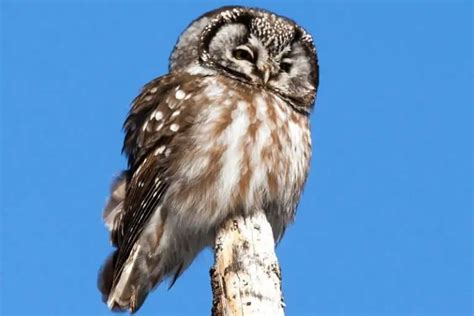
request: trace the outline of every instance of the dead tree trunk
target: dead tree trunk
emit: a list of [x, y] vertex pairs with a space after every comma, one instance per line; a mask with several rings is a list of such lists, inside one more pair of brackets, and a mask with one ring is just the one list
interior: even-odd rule
[[252, 216], [246, 217], [238, 216], [225, 222], [217, 233], [214, 249], [215, 253], [215, 263], [210, 272], [213, 296], [212, 316], [247, 316], [251, 315], [260, 316], [284, 316], [284, 305], [281, 287], [281, 275], [275, 251], [275, 243], [271, 227], [263, 211], [259, 211]]

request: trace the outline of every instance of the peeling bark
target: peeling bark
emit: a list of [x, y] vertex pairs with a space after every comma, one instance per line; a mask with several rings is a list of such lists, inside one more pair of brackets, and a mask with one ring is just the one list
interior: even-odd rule
[[215, 262], [213, 267], [210, 271], [213, 296], [212, 316], [238, 316], [259, 315], [279, 316], [284, 315], [284, 305], [281, 287], [281, 275], [275, 251], [275, 243], [271, 227], [263, 211], [259, 211], [252, 216], [247, 217], [237, 216], [226, 221], [217, 233], [214, 247], [215, 255]]

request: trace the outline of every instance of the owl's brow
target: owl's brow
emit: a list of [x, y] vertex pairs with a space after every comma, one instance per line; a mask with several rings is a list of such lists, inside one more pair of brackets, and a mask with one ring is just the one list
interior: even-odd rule
[[218, 16], [211, 20], [201, 33], [201, 41], [199, 47], [199, 55], [201, 60], [206, 63], [213, 64], [209, 57], [208, 51], [210, 43], [212, 39], [221, 28], [227, 23], [235, 23], [242, 24], [249, 28], [249, 24], [252, 18], [252, 17], [249, 13], [244, 11], [240, 8], [235, 8], [228, 11], [221, 12]]

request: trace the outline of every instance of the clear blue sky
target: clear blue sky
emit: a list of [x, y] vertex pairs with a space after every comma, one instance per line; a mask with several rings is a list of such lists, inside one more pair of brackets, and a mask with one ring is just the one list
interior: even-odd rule
[[[314, 35], [320, 56], [321, 84], [312, 124], [314, 155], [309, 179], [295, 222], [278, 248], [288, 315], [473, 315], [473, 219], [472, 95], [473, 75], [472, 3], [457, 1], [398, 1], [384, 2], [347, 0], [334, 2], [250, 1], [242, 3], [263, 7], [295, 19]], [[126, 164], [120, 152], [123, 135], [120, 129], [130, 103], [144, 83], [167, 72], [167, 58], [180, 32], [199, 14], [225, 4], [219, 1], [196, 2], [92, 1], [62, 3], [58, 1], [41, 2], [4, 1], [1, 6], [2, 29], [1, 48], [1, 267], [0, 286], [2, 315], [109, 315], [96, 288], [96, 272], [111, 249], [100, 215], [112, 176]], [[140, 315], [209, 315], [211, 300], [208, 270], [213, 261], [211, 251], [204, 252], [169, 292], [163, 286], [148, 297]]]

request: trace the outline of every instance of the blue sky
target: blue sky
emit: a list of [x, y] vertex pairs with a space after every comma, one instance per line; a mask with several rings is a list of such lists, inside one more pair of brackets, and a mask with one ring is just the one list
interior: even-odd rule
[[[319, 53], [321, 70], [319, 95], [312, 119], [314, 150], [311, 172], [296, 220], [277, 250], [283, 273], [283, 283], [288, 315], [473, 315], [473, 229], [472, 96], [473, 76], [472, 3], [465, 1], [396, 1], [384, 2], [347, 0], [332, 2], [258, 1], [234, 2], [263, 7], [295, 19], [314, 35]], [[112, 176], [126, 164], [120, 152], [123, 135], [120, 128], [131, 102], [143, 84], [167, 71], [167, 58], [180, 32], [198, 15], [226, 3], [218, 1], [185, 2], [105, 1], [45, 2], [3, 1], [1, 7], [1, 277], [1, 315], [109, 315], [96, 288], [96, 272], [111, 249], [100, 217]], [[149, 296], [140, 315], [208, 315], [212, 303], [208, 272], [212, 259], [211, 251], [205, 251], [169, 292], [163, 286]]]

